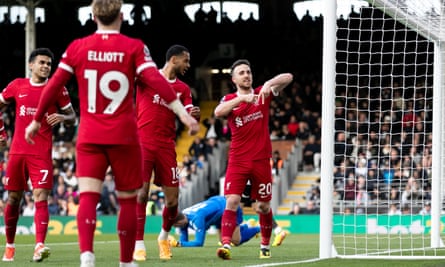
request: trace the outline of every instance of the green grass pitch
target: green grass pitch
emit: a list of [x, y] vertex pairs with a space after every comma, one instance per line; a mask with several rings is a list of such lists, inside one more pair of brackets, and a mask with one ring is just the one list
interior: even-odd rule
[[[147, 234], [145, 240], [148, 257], [147, 261], [139, 263], [139, 266], [192, 267], [200, 266], [213, 267], [236, 267], [247, 266], [251, 267], [284, 266], [319, 266], [323, 267], [332, 266], [352, 267], [373, 266], [383, 267], [388, 266], [394, 267], [398, 266], [417, 267], [422, 266], [426, 267], [445, 266], [445, 260], [372, 260], [338, 259], [318, 260], [318, 245], [319, 239], [318, 235], [310, 235], [292, 234], [287, 237], [281, 246], [271, 248], [272, 259], [258, 259], [260, 238], [255, 238], [240, 246], [232, 248], [232, 259], [224, 261], [216, 257], [217, 241], [216, 236], [209, 234], [204, 247], [196, 248], [172, 248], [173, 258], [169, 261], [161, 261], [158, 256], [158, 251], [156, 239], [157, 235]], [[51, 249], [51, 256], [43, 262], [39, 263], [31, 262], [34, 244], [34, 235], [18, 235], [16, 239], [16, 254], [14, 263], [0, 262], [0, 266], [28, 267], [47, 266], [55, 266], [70, 267], [79, 266], [79, 252], [76, 235], [49, 235], [46, 243]], [[118, 266], [119, 254], [117, 235], [110, 234], [96, 236], [95, 243], [96, 267], [107, 267]], [[4, 235], [0, 248], [3, 254], [4, 242]]]

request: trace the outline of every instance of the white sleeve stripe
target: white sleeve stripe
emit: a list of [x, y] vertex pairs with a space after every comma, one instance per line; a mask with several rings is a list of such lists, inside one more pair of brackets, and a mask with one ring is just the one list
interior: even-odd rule
[[61, 110], [65, 110], [69, 108], [72, 104], [73, 103], [68, 103], [68, 104], [62, 107], [61, 106]]
[[2, 94], [0, 94], [0, 101], [5, 104], [9, 104], [9, 102], [7, 102], [4, 98]]
[[71, 73], [73, 73], [73, 71], [72, 67], [62, 62], [60, 63], [59, 63], [58, 67], [67, 71]]
[[191, 104], [185, 106], [186, 109], [191, 108], [194, 106]]
[[137, 68], [136, 73], [139, 74], [145, 69], [151, 67], [156, 67], [156, 64], [153, 62], [147, 62], [141, 65]]

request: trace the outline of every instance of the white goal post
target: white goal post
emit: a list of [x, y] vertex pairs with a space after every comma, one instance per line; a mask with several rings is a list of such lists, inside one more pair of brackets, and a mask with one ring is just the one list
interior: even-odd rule
[[369, 7], [362, 7], [360, 12], [343, 19], [337, 19], [337, 2], [343, 0], [324, 0], [323, 58], [322, 137], [320, 221], [320, 236], [319, 255], [321, 259], [336, 257], [343, 258], [366, 258], [389, 259], [393, 258], [422, 259], [445, 259], [445, 247], [441, 239], [445, 235], [443, 209], [445, 182], [444, 128], [445, 52], [445, 0], [367, 0]]

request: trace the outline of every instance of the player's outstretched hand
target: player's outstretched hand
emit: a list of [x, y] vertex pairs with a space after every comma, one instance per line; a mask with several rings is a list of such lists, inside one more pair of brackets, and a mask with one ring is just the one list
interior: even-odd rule
[[34, 144], [34, 140], [32, 139], [34, 136], [38, 131], [40, 129], [41, 123], [38, 122], [34, 120], [32, 120], [32, 122], [26, 127], [25, 132], [25, 140], [30, 144]]
[[201, 115], [200, 111], [200, 107], [197, 106], [193, 106], [190, 110], [190, 115], [196, 119], [198, 123], [200, 120]]
[[189, 135], [196, 135], [199, 131], [199, 124], [196, 120], [196, 119], [191, 116], [190, 114], [186, 113], [179, 116], [180, 120], [188, 127], [189, 131]]
[[47, 116], [47, 121], [49, 125], [53, 127], [54, 126], [59, 123], [63, 122], [64, 120], [64, 116], [63, 114], [53, 113]]

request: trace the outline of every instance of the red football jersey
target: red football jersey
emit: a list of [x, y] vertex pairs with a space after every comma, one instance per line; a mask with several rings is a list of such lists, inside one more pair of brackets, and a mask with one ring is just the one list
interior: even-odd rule
[[[31, 122], [35, 114], [41, 93], [46, 83], [38, 84], [34, 84], [27, 78], [18, 78], [9, 83], [0, 95], [0, 101], [6, 104], [15, 102], [15, 111], [16, 115], [15, 120], [14, 134], [10, 149], [10, 154], [21, 154], [40, 155], [45, 152], [48, 156], [51, 156], [52, 144], [52, 128], [46, 121], [46, 115], [44, 120], [42, 120], [41, 127], [34, 138], [35, 144], [28, 144], [24, 138], [25, 133], [25, 129]], [[51, 106], [47, 114], [51, 114], [57, 112], [58, 108], [63, 109], [69, 108], [71, 105], [69, 94], [66, 88], [60, 89], [56, 102], [56, 106]]]
[[78, 142], [83, 142], [101, 144], [129, 144], [138, 142], [136, 122], [136, 115], [133, 101], [135, 76], [139, 68], [150, 67], [157, 67], [152, 59], [149, 51], [141, 41], [137, 39], [130, 38], [115, 31], [97, 31], [96, 33], [74, 41], [69, 45], [62, 58], [59, 67], [76, 75], [78, 85], [80, 108], [80, 121], [78, 135]]
[[[147, 86], [142, 86], [138, 85], [136, 101], [137, 105], [137, 120], [141, 142], [146, 143], [155, 143], [159, 145], [165, 144], [170, 146], [175, 144], [176, 130], [176, 115], [168, 106], [165, 100], [163, 100], [155, 90]], [[188, 112], [193, 107], [191, 91], [187, 84], [176, 78], [175, 80], [167, 80]]]
[[[269, 131], [269, 108], [272, 95], [264, 99], [264, 105], [260, 98], [259, 103], [252, 104], [243, 102], [232, 110], [227, 116], [228, 124], [232, 134], [229, 155], [229, 161], [249, 161], [261, 159], [270, 158], [272, 149]], [[221, 102], [226, 102], [236, 97], [238, 93], [232, 93], [223, 97]], [[254, 93], [258, 94], [262, 86], [255, 88]]]

